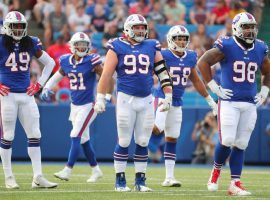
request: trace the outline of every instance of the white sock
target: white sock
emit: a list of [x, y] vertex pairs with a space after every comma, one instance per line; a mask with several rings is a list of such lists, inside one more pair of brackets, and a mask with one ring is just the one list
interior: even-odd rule
[[4, 173], [5, 177], [6, 178], [10, 176], [13, 176], [11, 164], [11, 160], [12, 148], [8, 149], [6, 149], [0, 148], [0, 152], [2, 163]]
[[96, 172], [101, 171], [99, 167], [99, 165], [94, 166], [96, 167], [92, 167], [92, 172]]
[[41, 157], [41, 152], [40, 147], [28, 147], [28, 154], [31, 160], [32, 164], [33, 171], [34, 177], [36, 177], [40, 175], [42, 175]]
[[65, 166], [63, 170], [69, 172], [67, 173], [71, 173], [72, 172], [72, 168], [71, 168], [67, 166]]
[[175, 160], [166, 159], [165, 161], [166, 175], [166, 179], [174, 178], [174, 172]]
[[134, 162], [135, 168], [135, 173], [146, 173], [147, 163], [148, 162]]
[[114, 160], [114, 163], [115, 173], [118, 173], [125, 172], [126, 167], [127, 163], [127, 161], [118, 161]]

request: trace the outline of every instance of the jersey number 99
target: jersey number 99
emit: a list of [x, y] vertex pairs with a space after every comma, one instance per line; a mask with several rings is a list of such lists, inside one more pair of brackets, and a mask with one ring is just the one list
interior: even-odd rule
[[[147, 74], [148, 72], [149, 64], [150, 66], [149, 56], [144, 54], [139, 54], [137, 59], [135, 55], [129, 54], [124, 57], [124, 65], [129, 66], [127, 67], [131, 66], [130, 67], [129, 69], [125, 69], [125, 73], [128, 74], [135, 74], [137, 71], [142, 74]], [[138, 60], [138, 65], [137, 63]]]

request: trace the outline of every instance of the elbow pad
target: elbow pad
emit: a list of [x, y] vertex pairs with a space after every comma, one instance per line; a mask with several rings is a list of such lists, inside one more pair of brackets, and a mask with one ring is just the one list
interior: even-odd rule
[[154, 69], [155, 73], [158, 77], [161, 85], [161, 88], [163, 88], [167, 86], [172, 86], [172, 80], [167, 70], [166, 65], [164, 60], [162, 60], [154, 64]]

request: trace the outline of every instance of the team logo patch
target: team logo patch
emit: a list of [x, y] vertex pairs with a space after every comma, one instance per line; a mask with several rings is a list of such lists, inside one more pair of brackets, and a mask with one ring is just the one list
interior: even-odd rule
[[22, 18], [19, 12], [15, 12], [15, 17], [16, 15], [17, 20], [21, 21], [22, 19]]
[[239, 15], [233, 20], [232, 24], [236, 24], [240, 19], [240, 15]]
[[138, 15], [139, 20], [142, 22], [144, 22], [144, 18], [140, 15]]
[[184, 27], [182, 26], [180, 26], [180, 30], [185, 33], [186, 31]]
[[83, 33], [80, 33], [80, 37], [81, 39], [85, 39], [85, 37]]
[[247, 13], [246, 14], [249, 20], [252, 20], [253, 18], [253, 16], [251, 14]]

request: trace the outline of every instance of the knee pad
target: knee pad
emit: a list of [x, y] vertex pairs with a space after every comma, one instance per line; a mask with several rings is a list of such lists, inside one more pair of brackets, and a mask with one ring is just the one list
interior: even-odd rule
[[83, 144], [87, 142], [88, 140], [89, 142], [89, 138], [85, 137], [81, 137], [81, 142], [79, 143]]
[[234, 138], [230, 137], [224, 137], [223, 139], [222, 137], [221, 144], [225, 146], [230, 147], [234, 144]]
[[118, 142], [121, 147], [125, 148], [129, 146], [130, 144], [131, 138], [125, 137], [119, 137], [118, 141], [119, 140]]
[[245, 150], [246, 149], [248, 145], [248, 141], [236, 141], [234, 144], [234, 146], [238, 148], [238, 149]]

